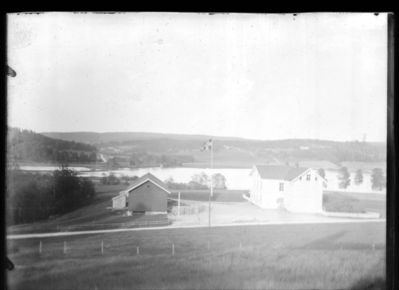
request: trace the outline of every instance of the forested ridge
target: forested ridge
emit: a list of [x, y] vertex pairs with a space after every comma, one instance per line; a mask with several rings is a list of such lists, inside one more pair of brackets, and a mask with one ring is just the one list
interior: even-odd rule
[[25, 130], [17, 128], [8, 128], [7, 148], [8, 156], [10, 161], [23, 161], [46, 162], [64, 163], [73, 162], [85, 163], [86, 162], [95, 162], [97, 159], [97, 148], [93, 145], [72, 141], [68, 141], [51, 138], [34, 132], [29, 130]]
[[[344, 161], [377, 162], [386, 160], [386, 142], [365, 142], [356, 140], [350, 141], [338, 141], [311, 139], [258, 140], [230, 137], [198, 135], [170, 134], [130, 132], [108, 132], [104, 133], [88, 132], [48, 132], [43, 135], [64, 140], [89, 143], [97, 146], [106, 152], [108, 148], [118, 149], [121, 154], [133, 156], [135, 165], [143, 165], [138, 159], [144, 159], [145, 154], [171, 156], [184, 156], [184, 160], [179, 160], [175, 163], [194, 162], [198, 161], [200, 146], [211, 137], [214, 141], [215, 161], [220, 154], [228, 156], [229, 161], [235, 161], [239, 162], [244, 158], [258, 162], [267, 159], [277, 159], [282, 161], [291, 159], [306, 160], [327, 160], [334, 163], [339, 163]], [[143, 163], [145, 165], [154, 163], [150, 160]], [[157, 159], [155, 163], [164, 163]]]

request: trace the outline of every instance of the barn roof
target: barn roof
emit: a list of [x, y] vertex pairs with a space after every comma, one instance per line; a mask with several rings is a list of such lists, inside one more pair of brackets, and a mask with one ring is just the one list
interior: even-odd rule
[[147, 173], [134, 181], [124, 192], [128, 192], [136, 188], [142, 184], [148, 181], [149, 181], [161, 188], [167, 192], [170, 193], [170, 192], [168, 189], [166, 184], [151, 173]]
[[262, 179], [272, 179], [285, 180], [289, 181], [292, 180], [300, 175], [309, 169], [310, 168], [300, 167], [295, 167], [276, 165], [255, 165], [255, 167], [259, 173]]

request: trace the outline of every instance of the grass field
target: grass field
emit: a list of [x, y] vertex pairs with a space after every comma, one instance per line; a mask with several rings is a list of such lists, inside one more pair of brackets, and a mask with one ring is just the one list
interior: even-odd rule
[[380, 217], [385, 218], [386, 216], [386, 196], [379, 194], [353, 193], [326, 191], [323, 195], [323, 205], [326, 211], [335, 212], [353, 212], [357, 213], [366, 212], [375, 212], [380, 214]]
[[[214, 191], [211, 200], [217, 202], [243, 202], [247, 201], [241, 196], [244, 194], [248, 194], [248, 190], [222, 190], [218, 189]], [[202, 201], [209, 201], [209, 190], [178, 190], [172, 192], [172, 194], [168, 197], [178, 199], [178, 192], [182, 193], [181, 194], [181, 199], [189, 200]]]
[[[17, 267], [7, 274], [9, 289], [363, 289], [375, 283], [380, 285], [384, 283], [385, 263], [385, 223], [349, 223], [343, 224], [252, 226], [192, 229], [171, 229], [42, 239], [42, 253], [39, 254], [39, 239], [8, 240], [8, 255]], [[67, 253], [63, 253], [64, 240], [67, 245]], [[101, 255], [101, 240], [104, 244], [104, 253]], [[175, 252], [172, 256], [172, 244], [174, 244]]]

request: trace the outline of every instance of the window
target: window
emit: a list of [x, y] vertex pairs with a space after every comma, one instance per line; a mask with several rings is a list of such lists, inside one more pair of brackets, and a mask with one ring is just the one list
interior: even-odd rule
[[279, 191], [284, 191], [284, 183], [279, 183]]
[[317, 181], [317, 177], [315, 177], [315, 181]]
[[307, 174], [306, 179], [308, 181], [310, 181], [311, 177], [311, 175], [309, 174]]

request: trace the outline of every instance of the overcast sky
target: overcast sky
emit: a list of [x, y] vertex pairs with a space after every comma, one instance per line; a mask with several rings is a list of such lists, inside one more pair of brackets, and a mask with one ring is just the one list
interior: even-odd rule
[[48, 131], [132, 131], [221, 135], [260, 139], [311, 138], [338, 140], [361, 140], [365, 133], [368, 141], [382, 141], [386, 140], [387, 54], [387, 14], [301, 14], [297, 15], [227, 14], [185, 14], [165, 13], [97, 14], [46, 13], [42, 14], [12, 14], [8, 16], [8, 63], [17, 73], [16, 78], [8, 78], [8, 125], [41, 132]]

